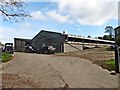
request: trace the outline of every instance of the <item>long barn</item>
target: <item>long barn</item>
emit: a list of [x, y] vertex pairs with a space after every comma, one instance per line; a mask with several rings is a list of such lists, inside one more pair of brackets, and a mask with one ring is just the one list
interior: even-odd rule
[[67, 34], [63, 33], [53, 32], [51, 31], [41, 30], [36, 36], [31, 39], [26, 39], [14, 38], [15, 51], [24, 51], [25, 46], [27, 45], [31, 45], [33, 48], [38, 49], [42, 47], [42, 45], [53, 45], [56, 49], [55, 53], [56, 51], [57, 53], [61, 52], [65, 52], [78, 51], [83, 50], [83, 44], [89, 44], [93, 45], [91, 44], [95, 45], [98, 44], [96, 45], [100, 44], [103, 45], [107, 44], [108, 45], [115, 44], [115, 42], [113, 41], [103, 40], [90, 38], [82, 37], [74, 35]]

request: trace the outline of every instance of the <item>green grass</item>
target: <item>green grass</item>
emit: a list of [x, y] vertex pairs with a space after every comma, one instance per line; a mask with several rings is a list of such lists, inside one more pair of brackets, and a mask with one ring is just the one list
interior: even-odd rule
[[113, 71], [115, 70], [115, 60], [113, 59], [109, 60], [104, 62], [108, 69], [108, 70]]
[[8, 53], [2, 53], [2, 56], [0, 56], [0, 61], [5, 62], [10, 61], [12, 59], [12, 55]]

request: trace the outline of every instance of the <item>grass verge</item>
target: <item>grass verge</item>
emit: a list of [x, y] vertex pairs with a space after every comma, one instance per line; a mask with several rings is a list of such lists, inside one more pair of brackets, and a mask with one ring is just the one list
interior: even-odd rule
[[115, 70], [115, 60], [113, 59], [109, 60], [104, 62], [104, 63], [108, 69], [108, 70], [113, 71]]
[[76, 57], [85, 59], [89, 60], [95, 64], [99, 65], [100, 66], [104, 69], [106, 69], [110, 71], [115, 71], [115, 63], [114, 56], [115, 58], [114, 53], [114, 51], [106, 49], [106, 47], [101, 47], [103, 48], [97, 48], [89, 49], [77, 52], [69, 52], [57, 54], [55, 55], [60, 56], [65, 56]]
[[113, 59], [109, 59], [111, 60], [106, 60], [102, 61], [104, 60], [100, 61], [102, 60], [96, 61], [94, 63], [100, 66], [104, 69], [106, 69], [110, 71], [115, 71], [115, 60]]
[[1, 62], [6, 62], [11, 60], [12, 59], [12, 55], [8, 53], [4, 53], [6, 52], [2, 53], [2, 55], [0, 57]]

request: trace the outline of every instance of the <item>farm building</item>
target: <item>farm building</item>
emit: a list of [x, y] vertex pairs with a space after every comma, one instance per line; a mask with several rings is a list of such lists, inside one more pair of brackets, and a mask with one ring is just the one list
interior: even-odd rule
[[98, 44], [113, 44], [116, 42], [112, 41], [105, 40], [95, 39], [82, 37], [74, 35], [67, 34], [63, 33], [54, 32], [50, 31], [41, 30], [37, 35], [30, 40], [31, 39], [24, 39], [16, 38], [14, 39], [15, 51], [24, 51], [24, 49], [26, 45], [30, 45], [35, 49], [40, 49], [43, 45], [50, 46], [52, 45], [53, 46], [57, 49], [54, 51], [58, 53], [61, 52], [65, 52], [78, 51], [83, 50], [83, 44], [86, 45], [84, 44], [89, 44], [93, 45]]
[[55, 47], [56, 49], [55, 53], [56, 52], [64, 52], [64, 46], [63, 46], [65, 42], [65, 35], [60, 33], [48, 31], [41, 30], [41, 32], [40, 32], [31, 40], [31, 44], [33, 48], [38, 49], [40, 49], [42, 45], [50, 46], [51, 45]]
[[115, 34], [117, 46], [118, 44], [120, 47], [120, 26], [119, 26], [115, 28]]
[[25, 46], [30, 45], [30, 41], [32, 40], [28, 39], [16, 38], [14, 38], [14, 51], [23, 52], [25, 47]]

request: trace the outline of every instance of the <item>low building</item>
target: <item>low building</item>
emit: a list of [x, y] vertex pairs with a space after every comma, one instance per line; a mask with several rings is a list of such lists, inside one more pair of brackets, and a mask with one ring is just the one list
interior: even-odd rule
[[14, 51], [23, 52], [26, 45], [30, 45], [31, 41], [30, 39], [26, 39], [18, 38], [14, 38]]
[[31, 39], [25, 39], [15, 38], [14, 41], [15, 51], [24, 51], [24, 49], [26, 45], [31, 45], [35, 50], [36, 48], [36, 50], [41, 48], [41, 47], [45, 45], [47, 46], [51, 46], [51, 45], [55, 47], [56, 48], [55, 52], [57, 53], [62, 52], [67, 52], [78, 51], [83, 50], [83, 43], [84, 45], [87, 44], [87, 45], [90, 44], [92, 45], [92, 43], [95, 47], [95, 44], [103, 44], [101, 45], [108, 44], [113, 44], [116, 42], [112, 41], [104, 40], [89, 38], [87, 38], [79, 36], [73, 35], [62, 33], [55, 32], [43, 30], [41, 30], [37, 35], [30, 40]]

